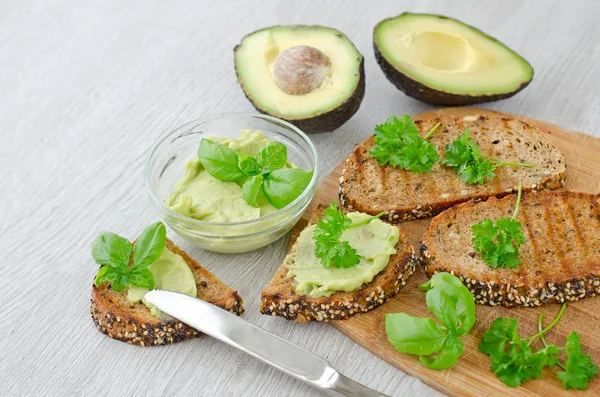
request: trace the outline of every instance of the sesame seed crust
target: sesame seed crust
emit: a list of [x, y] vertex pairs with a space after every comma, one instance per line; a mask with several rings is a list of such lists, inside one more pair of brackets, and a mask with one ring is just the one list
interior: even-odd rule
[[332, 320], [342, 320], [374, 309], [380, 306], [397, 293], [405, 286], [408, 280], [415, 270], [418, 258], [413, 254], [409, 254], [399, 263], [394, 266], [389, 266], [371, 282], [363, 286], [359, 290], [344, 294], [345, 298], [341, 299], [335, 294], [329, 297], [321, 297], [317, 298], [301, 295], [286, 295], [268, 294], [263, 291], [260, 310], [262, 314], [282, 317], [304, 323], [311, 321], [321, 321], [328, 322]]
[[[543, 304], [552, 302], [559, 303], [579, 301], [587, 297], [593, 297], [600, 293], [600, 277], [590, 274], [582, 278], [573, 278], [560, 281], [548, 282], [541, 286], [514, 285], [492, 281], [484, 282], [470, 278], [452, 269], [450, 273], [458, 277], [474, 296], [476, 303], [491, 306], [503, 306], [509, 308], [517, 306], [532, 307], [537, 307]], [[421, 243], [420, 247], [421, 255], [419, 261], [428, 277], [432, 277], [435, 273], [448, 271], [442, 267], [434, 265], [436, 258], [431, 256], [425, 244]]]

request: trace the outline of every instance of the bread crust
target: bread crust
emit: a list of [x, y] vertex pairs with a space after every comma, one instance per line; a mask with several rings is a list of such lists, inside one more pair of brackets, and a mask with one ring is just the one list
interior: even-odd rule
[[[197, 330], [175, 319], [164, 321], [152, 315], [147, 307], [140, 302], [134, 305], [135, 310], [126, 303], [126, 297], [127, 291], [117, 292], [111, 290], [108, 283], [103, 283], [100, 287], [92, 286], [91, 306], [90, 310], [93, 321], [99, 331], [114, 339], [120, 340], [127, 343], [142, 346], [164, 345], [178, 342], [200, 335]], [[171, 241], [167, 239], [166, 248], [183, 258], [194, 274], [198, 291], [197, 297], [222, 308], [237, 315], [244, 313], [243, 301], [237, 292], [228, 287], [220, 280], [182, 250]], [[208, 296], [206, 291], [216, 289], [221, 293], [217, 296]]]
[[[365, 163], [377, 164], [376, 159], [371, 158], [367, 151], [375, 144], [372, 135], [345, 160], [338, 192], [338, 197], [342, 206], [349, 211], [358, 211], [374, 215], [383, 210], [387, 211], [387, 222], [395, 223], [434, 216], [445, 210], [463, 202], [484, 200], [490, 197], [502, 197], [517, 191], [519, 183], [514, 186], [503, 186], [498, 177], [487, 183], [496, 190], [491, 191], [469, 192], [473, 187], [462, 183], [457, 174], [451, 175], [453, 182], [462, 184], [460, 193], [446, 194], [442, 193], [437, 200], [433, 199], [415, 204], [405, 203], [398, 205], [392, 204], [374, 205], [372, 200], [360, 193], [361, 181], [370, 180], [365, 174]], [[451, 117], [442, 117], [430, 120], [419, 120], [415, 122], [422, 132], [439, 122], [444, 126], [450, 124], [454, 126], [472, 125], [472, 128], [494, 124], [508, 129], [510, 125], [519, 125], [531, 133], [534, 138], [543, 140], [549, 151], [557, 158], [556, 162], [560, 170], [547, 176], [541, 176], [534, 183], [522, 185], [523, 192], [562, 188], [566, 179], [566, 164], [563, 156], [541, 133], [538, 129], [524, 122], [499, 116], [474, 115], [459, 118]], [[383, 167], [376, 165], [383, 170], [382, 175], [402, 175], [401, 179], [408, 180], [412, 177], [410, 172], [387, 165]], [[416, 186], [392, 186], [387, 189], [406, 188], [416, 190]], [[438, 186], [422, 186], [423, 191], [436, 190]], [[452, 133], [453, 140], [463, 129], [461, 129]], [[438, 152], [443, 155], [444, 147], [438, 146]], [[446, 182], [440, 179], [438, 183]]]
[[[406, 234], [400, 228], [400, 239], [396, 247], [397, 253], [391, 257], [389, 262], [385, 269], [374, 277], [372, 281], [364, 285], [360, 289], [349, 292], [338, 292], [328, 297], [312, 297], [296, 294], [291, 280], [288, 279], [287, 292], [273, 286], [273, 281], [262, 291], [260, 310], [262, 314], [283, 317], [304, 324], [310, 321], [321, 321], [342, 320], [352, 316], [372, 310], [380, 306], [392, 297], [406, 285], [407, 281], [415, 271], [417, 260], [413, 247], [408, 241]], [[272, 280], [287, 279], [288, 268], [284, 263], [277, 271]], [[319, 206], [308, 225], [314, 224], [326, 207]], [[290, 252], [295, 248], [292, 244]]]
[[[511, 281], [499, 275], [506, 269], [497, 270], [496, 277], [474, 275], [472, 271], [462, 269], [460, 265], [449, 262], [441, 247], [436, 246], [435, 237], [440, 235], [439, 230], [447, 228], [447, 219], [457, 219], [465, 211], [475, 208], [479, 211], [486, 211], [480, 204], [503, 209], [509, 203], [512, 208], [516, 200], [515, 194], [501, 199], [493, 198], [479, 204], [474, 201], [461, 204], [446, 211], [434, 218], [421, 243], [419, 261], [428, 277], [440, 272], [448, 272], [460, 278], [472, 293], [477, 303], [492, 306], [504, 306], [509, 308], [517, 306], [536, 307], [549, 302], [563, 303], [569, 301], [576, 301], [600, 294], [600, 260], [593, 257], [585, 258], [588, 263], [553, 263], [551, 271], [545, 272], [541, 263], [521, 263], [518, 268], [507, 270], [515, 273]], [[595, 233], [600, 232], [600, 195], [563, 191], [556, 192], [547, 191], [525, 194], [522, 199], [519, 214], [526, 210], [528, 202], [545, 208], [542, 219], [546, 219], [548, 206], [565, 204], [572, 200], [581, 200], [589, 205], [579, 210], [584, 211], [588, 210], [598, 223]], [[543, 230], [543, 237], [537, 240], [531, 234], [531, 230], [534, 226], [530, 224], [520, 217], [526, 237], [526, 243], [536, 255], [547, 250], [558, 251], [562, 248], [546, 246], [547, 239], [552, 240], [547, 234], [555, 232], [549, 229]], [[578, 236], [575, 241], [568, 244], [583, 246], [590, 243], [587, 236]], [[569, 206], [560, 208], [569, 218]], [[535, 269], [535, 278], [527, 275], [529, 269]]]

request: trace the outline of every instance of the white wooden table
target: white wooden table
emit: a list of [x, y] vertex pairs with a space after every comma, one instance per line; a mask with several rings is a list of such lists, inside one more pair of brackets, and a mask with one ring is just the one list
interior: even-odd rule
[[[254, 110], [237, 85], [231, 52], [243, 35], [265, 26], [297, 23], [330, 25], [346, 33], [366, 58], [367, 93], [359, 113], [336, 132], [312, 136], [321, 158], [321, 179], [361, 141], [372, 133], [374, 124], [395, 114], [420, 112], [431, 108], [408, 98], [388, 83], [374, 60], [371, 39], [376, 22], [404, 11], [440, 13], [462, 19], [501, 39], [531, 62], [536, 74], [531, 86], [515, 97], [485, 107], [526, 115], [599, 136], [600, 60], [600, 8], [595, 0], [547, 1], [338, 1], [235, 2], [231, 1], [42, 1], [0, 0], [0, 215], [0, 394], [10, 396], [190, 395], [195, 396], [316, 396], [320, 393], [223, 344], [206, 337], [167, 347], [139, 348], [114, 341], [97, 332], [89, 316], [90, 287], [97, 267], [90, 256], [90, 244], [99, 231], [110, 230], [132, 238], [155, 219], [143, 186], [142, 167], [152, 143], [176, 126], [211, 113]], [[285, 255], [287, 241], [283, 239], [260, 251], [239, 255], [214, 254], [192, 247], [170, 232], [170, 237], [243, 296], [246, 308], [245, 319], [327, 358], [337, 369], [360, 382], [391, 395], [435, 396], [437, 392], [372, 355], [327, 324], [302, 325], [258, 314], [259, 294]]]

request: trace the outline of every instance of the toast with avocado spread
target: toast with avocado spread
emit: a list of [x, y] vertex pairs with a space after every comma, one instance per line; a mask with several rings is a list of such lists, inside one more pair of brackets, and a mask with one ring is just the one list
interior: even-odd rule
[[375, 143], [374, 137], [370, 137], [348, 157], [344, 166], [339, 188], [339, 199], [343, 207], [350, 211], [358, 211], [370, 214], [376, 214], [383, 210], [387, 211], [386, 220], [393, 223], [433, 216], [457, 204], [468, 201], [486, 199], [491, 196], [500, 197], [517, 191], [519, 184], [525, 191], [560, 188], [564, 184], [566, 176], [566, 165], [564, 157], [546, 138], [539, 129], [519, 120], [497, 116], [473, 115], [462, 117], [446, 117], [414, 121], [422, 137], [438, 123], [439, 127], [428, 141], [436, 146], [440, 159], [444, 160], [446, 145], [454, 141], [466, 130], [470, 131], [470, 136], [477, 144], [484, 158], [494, 157], [504, 162], [531, 163], [533, 167], [502, 166], [495, 169], [495, 177], [482, 183], [469, 184], [462, 181], [455, 168], [443, 165], [439, 160], [428, 173], [417, 173], [388, 165], [381, 166], [376, 159], [369, 154]]
[[[394, 239], [390, 237], [388, 241], [398, 241], [386, 251], [391, 254], [385, 258], [384, 267], [367, 282], [358, 285], [355, 289], [348, 291], [329, 291], [325, 294], [306, 293], [298, 291], [299, 286], [297, 278], [289, 276], [294, 270], [295, 261], [299, 258], [299, 250], [305, 250], [299, 247], [299, 242], [302, 238], [301, 233], [290, 247], [288, 254], [268, 285], [262, 292], [260, 312], [266, 315], [279, 316], [302, 323], [306, 323], [311, 320], [320, 321], [341, 320], [360, 313], [369, 311], [380, 306], [399, 291], [406, 283], [410, 276], [414, 273], [417, 261], [413, 248], [404, 232], [400, 228], [380, 222], [388, 227], [395, 228]], [[323, 217], [326, 208], [319, 205], [312, 217], [305, 231], [312, 225], [317, 224], [318, 220]], [[363, 231], [359, 237], [370, 246], [369, 237], [373, 235], [368, 231]], [[320, 262], [312, 264], [319, 272]], [[371, 251], [381, 251], [376, 244]], [[313, 293], [322, 285], [314, 285]]]
[[[110, 283], [104, 282], [98, 287], [94, 284], [92, 288], [91, 309], [92, 318], [98, 330], [112, 338], [140, 346], [163, 345], [179, 342], [199, 335], [199, 331], [175, 319], [164, 315], [160, 316], [154, 315], [151, 310], [142, 302], [131, 303], [128, 297], [128, 290], [117, 292], [112, 289]], [[238, 293], [230, 288], [167, 238], [164, 249], [182, 257], [193, 275], [197, 292], [196, 297], [235, 314], [239, 315], [244, 311], [243, 302]]]

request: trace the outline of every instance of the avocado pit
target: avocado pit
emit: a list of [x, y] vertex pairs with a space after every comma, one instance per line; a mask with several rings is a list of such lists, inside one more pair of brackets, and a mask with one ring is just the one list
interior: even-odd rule
[[318, 88], [329, 74], [331, 67], [331, 63], [328, 57], [321, 51], [316, 48], [302, 45], [290, 47], [281, 52], [277, 57], [273, 66], [273, 77], [276, 84], [281, 90], [290, 95], [303, 95], [311, 92]]

